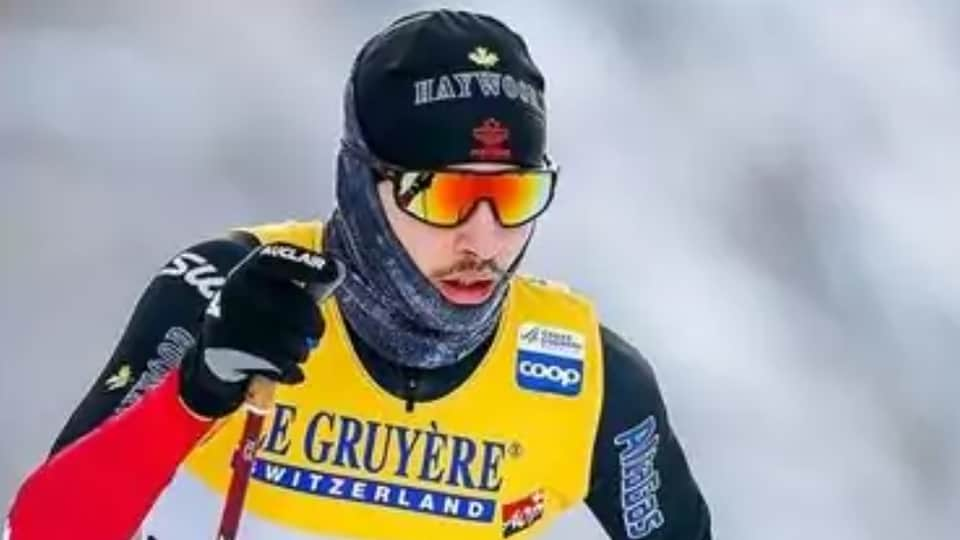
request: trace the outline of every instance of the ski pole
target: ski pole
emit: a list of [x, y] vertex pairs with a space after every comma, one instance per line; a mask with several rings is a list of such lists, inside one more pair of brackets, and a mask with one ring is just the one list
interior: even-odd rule
[[[232, 473], [217, 534], [217, 540], [236, 540], [247, 489], [254, 465], [260, 437], [266, 416], [274, 406], [275, 382], [261, 375], [254, 375], [250, 379], [243, 408], [247, 411], [242, 434], [231, 460]], [[294, 276], [292, 282], [304, 288], [318, 306], [337, 288], [346, 276], [346, 265], [340, 261], [291, 244], [273, 243], [264, 246], [250, 256], [257, 257], [268, 271], [272, 267], [277, 276]]]
[[231, 465], [233, 471], [226, 497], [216, 540], [236, 540], [245, 497], [265, 417], [273, 406], [275, 387], [276, 383], [262, 376], [256, 375], [251, 378], [244, 407], [246, 414], [242, 435], [233, 454]]

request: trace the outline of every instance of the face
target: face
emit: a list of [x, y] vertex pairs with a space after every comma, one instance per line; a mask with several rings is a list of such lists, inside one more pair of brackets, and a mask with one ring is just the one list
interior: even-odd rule
[[379, 195], [387, 218], [395, 234], [422, 274], [452, 303], [464, 305], [480, 304], [490, 297], [497, 282], [520, 254], [532, 232], [533, 224], [528, 223], [518, 227], [506, 228], [499, 224], [489, 203], [485, 201], [481, 202], [466, 221], [456, 227], [450, 228], [435, 227], [422, 222], [406, 214], [397, 206], [390, 182], [383, 181], [378, 184]]

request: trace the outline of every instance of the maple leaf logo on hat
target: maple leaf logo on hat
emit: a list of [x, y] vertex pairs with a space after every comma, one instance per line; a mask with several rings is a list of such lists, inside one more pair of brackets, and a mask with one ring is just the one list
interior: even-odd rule
[[471, 157], [482, 160], [497, 160], [510, 159], [512, 154], [510, 148], [504, 146], [510, 135], [509, 129], [494, 118], [488, 118], [477, 127], [472, 130], [473, 137], [480, 145], [480, 147], [472, 149], [470, 153]]
[[492, 67], [498, 63], [499, 59], [498, 55], [494, 52], [482, 46], [477, 46], [468, 56], [469, 60], [482, 67], [488, 68]]

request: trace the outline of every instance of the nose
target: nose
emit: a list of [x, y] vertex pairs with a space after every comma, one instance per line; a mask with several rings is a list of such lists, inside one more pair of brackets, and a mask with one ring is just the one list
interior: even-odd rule
[[494, 258], [502, 250], [505, 228], [500, 225], [489, 202], [481, 201], [466, 221], [456, 228], [455, 248], [458, 252], [471, 254], [482, 259]]

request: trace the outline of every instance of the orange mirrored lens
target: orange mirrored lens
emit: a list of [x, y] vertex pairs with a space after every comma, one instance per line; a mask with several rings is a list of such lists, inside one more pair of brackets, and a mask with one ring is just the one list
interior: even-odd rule
[[[406, 173], [399, 187], [398, 200], [405, 211], [429, 223], [448, 226], [457, 224], [470, 214], [479, 202], [485, 200], [490, 202], [503, 225], [514, 226], [528, 221], [543, 211], [550, 200], [553, 186], [553, 174], [546, 171], [530, 171], [489, 174], [445, 171], [434, 173], [427, 181], [429, 173]], [[422, 185], [416, 185], [418, 179]]]

